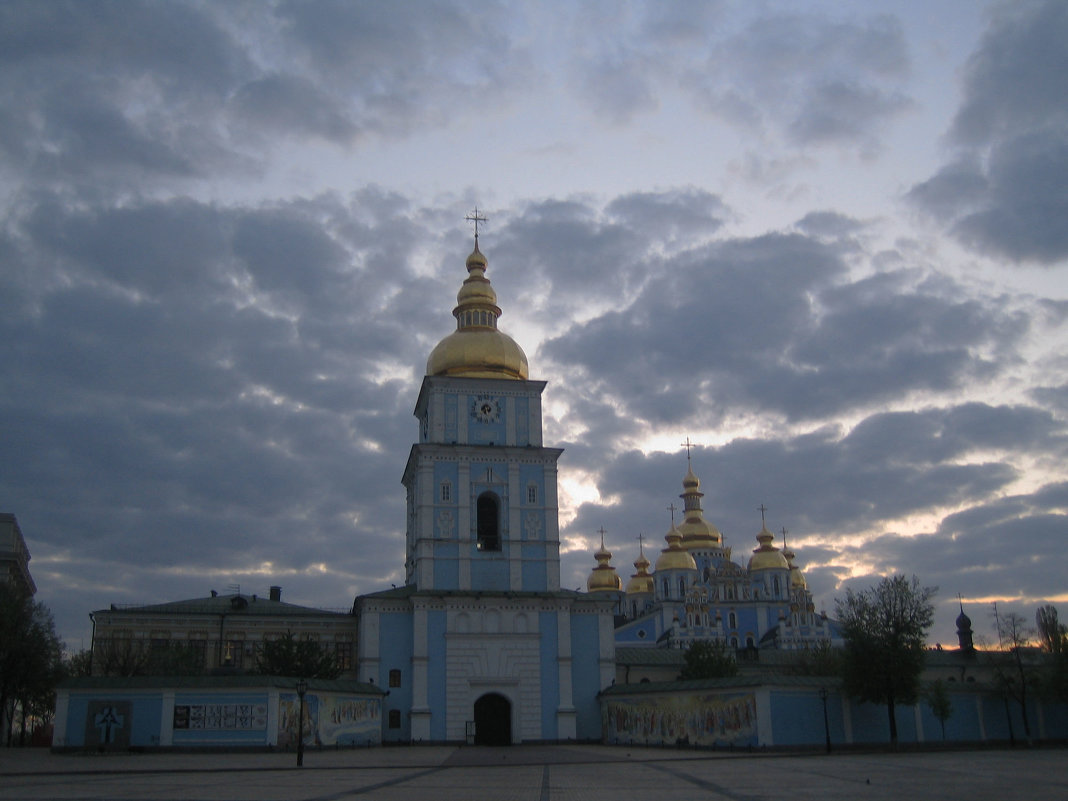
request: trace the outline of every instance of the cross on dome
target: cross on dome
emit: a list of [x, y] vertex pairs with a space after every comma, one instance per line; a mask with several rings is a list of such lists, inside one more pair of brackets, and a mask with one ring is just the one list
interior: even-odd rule
[[464, 217], [466, 221], [473, 223], [476, 249], [478, 245], [479, 229], [479, 223], [486, 223], [488, 220], [486, 216], [480, 215], [478, 207], [476, 205], [473, 211]]

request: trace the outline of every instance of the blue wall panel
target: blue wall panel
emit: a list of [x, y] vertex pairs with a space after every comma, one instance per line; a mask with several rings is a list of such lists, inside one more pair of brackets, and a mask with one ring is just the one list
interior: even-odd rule
[[447, 693], [446, 688], [446, 635], [447, 616], [444, 610], [428, 611], [428, 704], [430, 709], [435, 711], [432, 714], [430, 734], [432, 741], [445, 741], [447, 736], [445, 714]]
[[598, 650], [599, 636], [598, 623], [600, 618], [596, 615], [571, 615], [572, 678], [574, 702], [577, 714], [576, 734], [579, 740], [601, 739], [601, 719], [599, 703], [597, 695], [601, 689], [600, 682]]
[[[389, 690], [390, 695], [383, 699], [383, 739], [387, 741], [407, 741], [411, 739], [410, 713], [412, 702], [412, 664], [413, 620], [411, 614], [403, 612], [381, 614], [379, 622], [379, 664], [380, 676], [374, 679], [379, 686]], [[389, 672], [393, 669], [401, 670], [401, 687], [388, 687]], [[400, 710], [400, 728], [388, 728], [389, 710]]]

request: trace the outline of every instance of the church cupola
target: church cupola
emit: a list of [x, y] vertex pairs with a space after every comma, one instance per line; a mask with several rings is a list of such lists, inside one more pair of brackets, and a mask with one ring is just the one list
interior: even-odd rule
[[430, 376], [450, 376], [523, 380], [528, 379], [528, 365], [526, 355], [516, 342], [497, 328], [497, 321], [502, 313], [497, 304], [496, 294], [486, 276], [487, 260], [478, 248], [478, 236], [476, 232], [474, 249], [465, 262], [468, 274], [457, 295], [457, 304], [452, 313], [458, 322], [456, 330], [439, 342], [428, 358], [426, 374]]
[[683, 480], [683, 492], [680, 496], [684, 503], [684, 519], [678, 530], [682, 537], [682, 546], [690, 551], [722, 547], [722, 536], [718, 529], [704, 518], [701, 503], [703, 494], [700, 490], [700, 481], [693, 471], [690, 459], [690, 450], [692, 446], [687, 438], [685, 445], [687, 451], [688, 471]]
[[605, 548], [603, 526], [600, 531], [601, 537], [601, 546], [595, 553], [597, 564], [593, 569], [587, 581], [587, 588], [589, 592], [618, 592], [622, 587], [622, 582], [615, 569], [610, 563], [612, 553]]

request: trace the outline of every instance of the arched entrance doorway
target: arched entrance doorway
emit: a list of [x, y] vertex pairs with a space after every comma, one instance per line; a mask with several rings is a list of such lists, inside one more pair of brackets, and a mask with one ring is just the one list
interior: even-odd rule
[[475, 745], [504, 746], [511, 744], [511, 702], [505, 697], [496, 693], [489, 693], [480, 697], [474, 704], [475, 738]]

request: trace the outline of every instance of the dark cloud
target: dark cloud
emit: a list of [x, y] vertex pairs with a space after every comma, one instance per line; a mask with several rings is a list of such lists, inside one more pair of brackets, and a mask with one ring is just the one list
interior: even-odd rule
[[1068, 34], [1068, 6], [1056, 0], [999, 5], [979, 46], [968, 62], [964, 86], [965, 98], [949, 133], [950, 141], [959, 146], [963, 152], [929, 179], [914, 186], [907, 197], [920, 209], [947, 225], [950, 232], [972, 250], [1014, 260], [1054, 265], [1068, 257], [1068, 237], [1062, 223], [1068, 213], [1068, 200], [1063, 189], [1068, 181], [1068, 90], [1062, 77], [1068, 70], [1068, 53], [1063, 46]]
[[617, 396], [625, 414], [640, 421], [692, 420], [707, 425], [733, 413], [757, 409], [795, 419], [820, 419], [860, 404], [882, 403], [907, 391], [949, 391], [967, 380], [995, 375], [1001, 366], [980, 354], [995, 342], [1016, 342], [1029, 331], [1029, 319], [1002, 308], [1004, 300], [964, 297], [959, 287], [927, 285], [910, 272], [884, 273], [858, 282], [838, 284], [846, 269], [837, 248], [798, 235], [723, 241], [671, 258], [661, 264], [649, 263], [647, 285], [630, 305], [576, 326], [544, 344], [542, 353], [559, 365], [577, 368], [591, 380], [590, 391]]
[[1024, 2], [1002, 3], [995, 6], [990, 25], [980, 45], [967, 64], [964, 83], [965, 98], [955, 117], [950, 134], [954, 141], [971, 146], [988, 144], [1036, 127], [1045, 127], [1053, 118], [1064, 122], [1068, 113], [1068, 89], [1062, 77], [1068, 73], [1068, 51], [1063, 47], [1068, 35], [1068, 7], [1058, 0], [1028, 0]]

